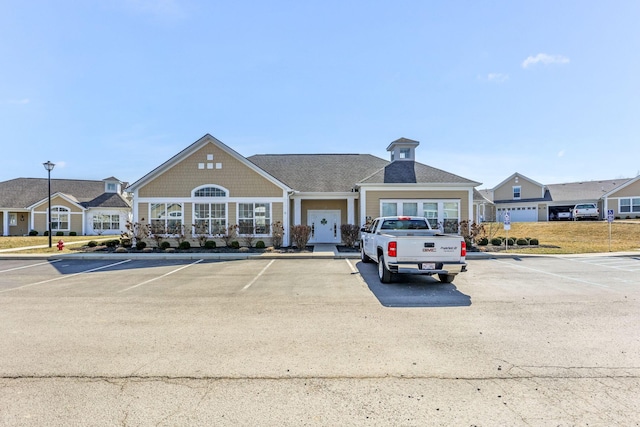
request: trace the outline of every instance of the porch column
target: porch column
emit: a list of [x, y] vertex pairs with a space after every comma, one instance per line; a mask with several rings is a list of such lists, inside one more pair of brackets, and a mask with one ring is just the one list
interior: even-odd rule
[[294, 220], [293, 225], [301, 225], [301, 199], [299, 198], [294, 198]]
[[354, 198], [348, 198], [347, 201], [347, 223], [349, 224], [353, 224], [358, 225], [355, 221], [355, 215], [354, 217], [355, 212], [354, 205]]
[[3, 231], [2, 235], [4, 236], [8, 236], [9, 232], [9, 211], [5, 210], [1, 212], [3, 212]]

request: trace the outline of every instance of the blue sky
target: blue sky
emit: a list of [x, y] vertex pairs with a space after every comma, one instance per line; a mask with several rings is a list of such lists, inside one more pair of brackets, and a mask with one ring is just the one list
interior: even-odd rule
[[0, 181], [21, 177], [47, 177], [42, 163], [49, 160], [57, 164], [52, 178], [101, 179], [112, 176], [132, 183], [208, 132], [243, 155], [274, 153], [368, 153], [387, 159], [386, 145], [401, 136], [419, 141], [416, 160], [482, 183], [481, 188], [491, 188], [516, 171], [544, 184], [637, 176], [640, 170], [640, 1], [624, 1], [313, 1], [97, 0], [76, 1], [0, 0]]

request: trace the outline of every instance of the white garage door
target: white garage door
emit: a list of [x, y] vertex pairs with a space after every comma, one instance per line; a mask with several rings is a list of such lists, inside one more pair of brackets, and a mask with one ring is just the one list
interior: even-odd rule
[[538, 222], [538, 216], [537, 209], [533, 208], [523, 208], [517, 209], [518, 208], [510, 210], [511, 218], [511, 222]]

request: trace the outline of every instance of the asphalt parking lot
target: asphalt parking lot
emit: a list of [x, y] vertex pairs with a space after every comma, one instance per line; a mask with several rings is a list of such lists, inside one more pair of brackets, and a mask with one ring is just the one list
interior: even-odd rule
[[469, 260], [469, 271], [447, 285], [429, 277], [407, 276], [387, 286], [377, 281], [376, 266], [353, 259], [141, 260], [1, 259], [0, 268], [0, 425], [545, 425], [638, 425], [640, 421], [640, 256], [509, 257]]

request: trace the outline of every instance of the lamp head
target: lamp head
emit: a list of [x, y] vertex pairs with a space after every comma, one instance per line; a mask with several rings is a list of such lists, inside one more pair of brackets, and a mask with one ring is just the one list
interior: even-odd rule
[[45, 162], [47, 163], [43, 163], [43, 165], [47, 171], [51, 172], [54, 168], [55, 164], [49, 161]]

